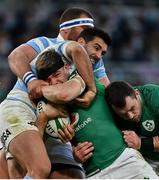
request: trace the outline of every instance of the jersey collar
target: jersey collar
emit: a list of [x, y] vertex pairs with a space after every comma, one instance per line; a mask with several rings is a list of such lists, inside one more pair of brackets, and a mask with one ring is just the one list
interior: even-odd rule
[[64, 39], [60, 33], [59, 33], [57, 37], [58, 40], [63, 41], [64, 41]]

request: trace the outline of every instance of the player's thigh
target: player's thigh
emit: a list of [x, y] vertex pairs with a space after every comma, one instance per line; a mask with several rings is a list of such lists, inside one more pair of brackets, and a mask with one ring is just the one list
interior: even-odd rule
[[8, 149], [8, 145], [12, 139], [13, 139], [18, 135], [24, 131], [27, 130], [36, 130], [38, 129], [34, 126], [30, 126], [35, 122], [36, 118], [36, 115], [32, 109], [26, 104], [20, 101], [18, 101], [6, 100], [2, 102], [0, 106], [0, 125], [1, 123], [0, 130], [0, 135], [2, 144], [5, 149]]
[[5, 152], [2, 148], [0, 151], [0, 179], [9, 179], [8, 168], [6, 158]]
[[151, 166], [154, 170], [159, 177], [159, 161], [150, 159], [149, 158], [145, 158], [146, 160]]
[[108, 176], [114, 179], [117, 178], [123, 179], [125, 178], [132, 179], [155, 179], [157, 178], [158, 180], [158, 177], [150, 165], [146, 162], [142, 156], [137, 150], [130, 148], [126, 148], [122, 154], [120, 156], [111, 166], [106, 169], [109, 170], [104, 172], [110, 175]]
[[29, 166], [37, 166], [37, 168], [43, 164], [46, 166], [47, 164], [49, 167], [50, 162], [45, 148], [44, 144], [39, 132], [34, 130], [28, 130], [21, 133], [13, 139], [12, 140], [9, 145], [9, 150], [14, 157], [19, 161], [21, 165], [25, 167]]

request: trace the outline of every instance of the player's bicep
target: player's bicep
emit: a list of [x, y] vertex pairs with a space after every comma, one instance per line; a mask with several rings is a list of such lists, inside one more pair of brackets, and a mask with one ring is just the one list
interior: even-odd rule
[[25, 44], [23, 44], [14, 50], [12, 52], [9, 56], [9, 60], [13, 60], [11, 59], [15, 60], [20, 61], [18, 60], [27, 61], [27, 63], [29, 63], [37, 56], [37, 52], [31, 47]]

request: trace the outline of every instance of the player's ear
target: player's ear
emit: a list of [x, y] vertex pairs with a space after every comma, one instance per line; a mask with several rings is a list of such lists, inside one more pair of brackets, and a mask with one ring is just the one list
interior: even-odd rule
[[138, 89], [135, 89], [135, 95], [136, 99], [138, 99], [140, 95], [140, 93]]
[[69, 64], [65, 64], [64, 67], [63, 67], [65, 72], [69, 72], [69, 70], [71, 66]]
[[81, 38], [78, 38], [77, 42], [81, 45], [84, 46], [86, 43], [84, 38], [83, 37], [79, 37]]
[[65, 64], [64, 67], [64, 69], [69, 69], [71, 66], [69, 64]]
[[48, 77], [46, 78], [48, 79], [44, 80], [50, 84], [52, 75], [51, 75]]
[[135, 89], [135, 94], [136, 96], [140, 94], [138, 89]]

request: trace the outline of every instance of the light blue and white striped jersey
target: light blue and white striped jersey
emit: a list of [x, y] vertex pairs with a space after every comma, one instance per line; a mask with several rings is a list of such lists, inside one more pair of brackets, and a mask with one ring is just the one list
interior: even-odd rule
[[[63, 41], [64, 41], [62, 37], [59, 35], [58, 37], [53, 39], [45, 37], [42, 37], [36, 38], [27, 42], [26, 44], [32, 47], [38, 54], [43, 50], [48, 47], [51, 43], [55, 43], [60, 40]], [[101, 58], [94, 66], [93, 64], [94, 73], [95, 77], [99, 79], [99, 80], [105, 77], [107, 77], [105, 70], [104, 63], [103, 64], [103, 59]]]
[[[56, 52], [57, 52], [61, 55], [67, 58], [63, 59], [65, 60], [65, 63], [67, 63], [71, 64], [72, 62], [72, 60], [68, 57], [66, 53], [65, 48], [70, 41], [63, 41], [56, 39], [58, 38], [53, 39], [49, 39], [44, 37], [40, 37], [40, 38], [37, 38], [27, 42], [27, 44], [33, 47], [34, 48], [36, 48], [36, 52], [37, 50], [38, 55], [30, 64], [32, 70], [35, 74], [36, 75], [35, 63], [39, 55], [45, 51], [43, 50], [46, 50], [50, 48], [54, 48]], [[27, 92], [27, 88], [23, 81], [22, 81], [19, 77], [13, 89], [17, 89]], [[42, 38], [42, 41], [41, 42], [41, 40]], [[42, 42], [43, 42], [44, 43], [40, 43]]]
[[100, 80], [101, 79], [107, 77], [107, 76], [104, 65], [102, 57], [97, 63], [93, 65], [94, 74], [96, 78]]
[[[68, 64], [70, 62], [65, 51], [66, 44], [70, 42], [71, 41], [63, 41], [65, 40], [59, 38], [59, 35], [57, 38], [53, 38], [41, 37], [33, 39], [27, 42], [26, 44], [32, 47], [38, 54], [42, 53], [45, 49], [52, 47], [54, 47], [56, 51], [60, 54], [65, 56], [67, 60]], [[78, 166], [77, 162], [75, 162], [73, 158], [72, 151], [70, 143], [66, 143], [68, 144], [64, 146], [63, 143], [57, 145], [59, 146], [56, 149], [56, 139], [51, 139], [51, 141], [53, 144], [53, 146], [48, 146], [50, 145], [46, 143], [48, 149], [51, 154], [49, 154], [49, 155], [52, 161], [53, 158], [53, 162], [59, 163], [63, 163], [70, 164]], [[19, 101], [28, 105], [28, 108], [30, 108], [34, 111], [35, 111], [32, 106], [28, 96], [24, 99], [23, 93], [27, 95], [27, 88], [21, 79], [18, 79], [13, 89], [9, 94], [8, 99], [13, 100]], [[106, 76], [106, 75], [103, 62], [101, 59], [94, 67], [95, 68], [94, 70], [95, 76], [99, 79], [100, 79]], [[35, 67], [35, 63], [37, 59], [37, 57], [30, 63], [32, 71], [36, 74]], [[22, 92], [22, 96], [20, 93], [17, 92]], [[51, 148], [54, 147], [54, 149]], [[26, 100], [27, 98], [27, 102]], [[61, 156], [61, 160], [60, 158]], [[56, 157], [56, 161], [55, 159]]]
[[[26, 43], [26, 44], [30, 46], [39, 54], [43, 52], [46, 48], [51, 47], [55, 47], [55, 49], [58, 53], [67, 57], [66, 53], [65, 52], [65, 48], [66, 42], [70, 42], [68, 41], [64, 41], [61, 36], [59, 36], [56, 38], [48, 38], [43, 36], [31, 40]], [[105, 77], [106, 77], [106, 75], [103, 61], [101, 58], [100, 61], [93, 66], [94, 70], [94, 75], [95, 73], [96, 78], [100, 79], [99, 80]], [[25, 85], [21, 79], [18, 79], [16, 84], [14, 88], [22, 90], [27, 92], [27, 89]], [[36, 74], [35, 65], [36, 59], [38, 58], [36, 58], [30, 63], [32, 71]], [[68, 57], [67, 59], [69, 60]]]

